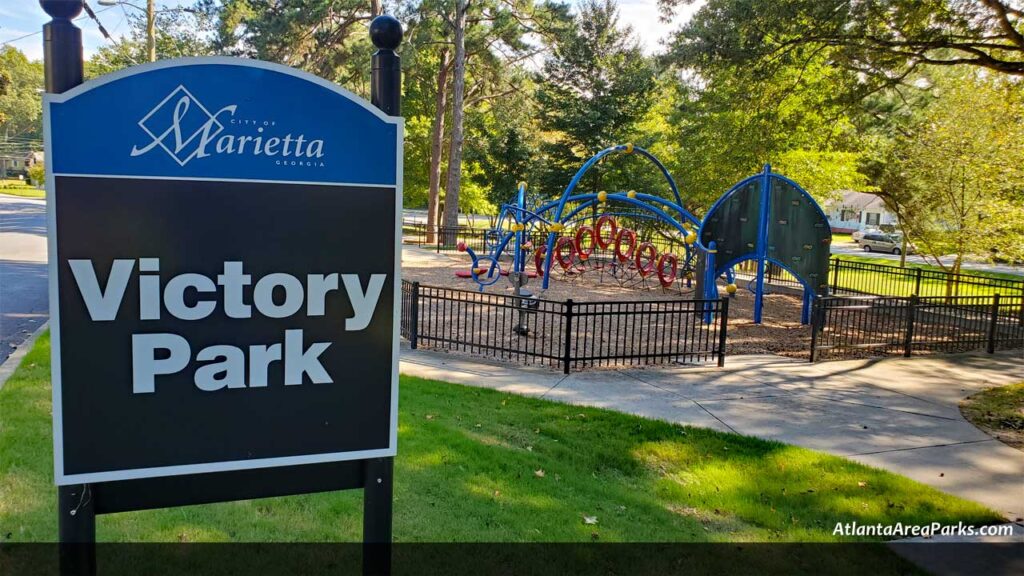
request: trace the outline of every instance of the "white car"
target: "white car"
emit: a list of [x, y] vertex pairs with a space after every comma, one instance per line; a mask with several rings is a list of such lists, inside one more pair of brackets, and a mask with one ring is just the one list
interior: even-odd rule
[[852, 233], [851, 236], [852, 240], [856, 243], [860, 243], [863, 238], [865, 234], [879, 234], [883, 233], [880, 229], [876, 228], [867, 228], [862, 230], [858, 230]]

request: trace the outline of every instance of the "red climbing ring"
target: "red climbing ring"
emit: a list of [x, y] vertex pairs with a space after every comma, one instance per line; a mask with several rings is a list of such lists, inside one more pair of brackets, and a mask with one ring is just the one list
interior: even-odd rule
[[[621, 228], [616, 236], [614, 253], [617, 259], [621, 262], [626, 262], [633, 258], [637, 245], [637, 235], [635, 231], [625, 228]], [[622, 252], [623, 240], [625, 237], [629, 237], [629, 248], [628, 252]]]
[[[605, 214], [599, 217], [595, 224], [595, 238], [597, 245], [602, 249], [608, 249], [616, 239], [618, 229], [617, 222], [614, 216]], [[609, 230], [609, 234], [606, 238], [603, 233], [606, 224]]]
[[648, 242], [642, 242], [635, 251], [635, 262], [638, 271], [643, 278], [655, 273], [657, 269], [656, 264], [658, 257], [657, 249], [654, 245]]
[[[594, 251], [597, 246], [597, 235], [594, 229], [588, 226], [582, 226], [577, 231], [575, 235], [574, 246], [576, 253], [581, 260], [587, 260]], [[585, 250], [584, 239], [585, 236], [589, 236], [589, 246]]]
[[[559, 238], [554, 247], [554, 256], [556, 260], [563, 269], [564, 270], [568, 270], [573, 264], [575, 257], [575, 247], [573, 239], [564, 236]], [[564, 254], [563, 252], [563, 248], [567, 248], [568, 252]]]
[[534, 260], [536, 271], [538, 275], [543, 275], [543, 271], [544, 259], [547, 249], [545, 245], [541, 245], [534, 253]]
[[[676, 278], [678, 271], [678, 257], [671, 253], [664, 253], [659, 259], [657, 265], [657, 272], [660, 284], [665, 288], [672, 286]], [[665, 266], [666, 262], [670, 262], [670, 273], [665, 274]]]

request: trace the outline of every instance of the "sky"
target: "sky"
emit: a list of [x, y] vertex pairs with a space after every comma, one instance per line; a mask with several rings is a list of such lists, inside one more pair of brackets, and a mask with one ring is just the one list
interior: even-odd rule
[[[31, 59], [42, 59], [42, 43], [41, 28], [49, 19], [35, 0], [0, 0], [0, 45], [13, 45], [22, 51]], [[672, 23], [660, 22], [656, 0], [618, 0], [622, 22], [631, 25], [637, 33], [646, 52], [653, 53], [661, 50], [661, 43], [679, 24], [687, 19], [703, 2], [699, 1], [682, 9]], [[106, 7], [98, 5], [98, 0], [87, 0], [103, 25], [115, 39], [129, 33], [127, 14], [137, 10], [129, 6]], [[83, 13], [76, 23], [83, 32], [83, 43], [87, 59], [101, 46], [108, 42], [100, 33], [95, 23]], [[158, 9], [190, 4], [190, 0], [157, 0]], [[134, 0], [132, 4], [143, 6], [146, 0]]]

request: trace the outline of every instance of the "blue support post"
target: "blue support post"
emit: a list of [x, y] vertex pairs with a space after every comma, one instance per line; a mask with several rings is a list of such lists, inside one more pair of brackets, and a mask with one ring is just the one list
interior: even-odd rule
[[[513, 261], [513, 271], [522, 273], [525, 268], [522, 255], [523, 231], [517, 230], [515, 234]], [[526, 217], [522, 214], [525, 207], [525, 202], [526, 182], [520, 182], [518, 186], [517, 197], [517, 207], [520, 209], [513, 219], [517, 225], [521, 224], [525, 227]]]
[[761, 199], [759, 209], [759, 218], [758, 239], [756, 248], [757, 262], [757, 269], [754, 305], [754, 323], [759, 325], [762, 321], [762, 315], [764, 288], [764, 281], [768, 244], [768, 227], [770, 215], [770, 201], [771, 169], [770, 165], [766, 163], [762, 176], [761, 191]]
[[[718, 295], [717, 286], [716, 262], [717, 246], [716, 241], [711, 241], [708, 245], [707, 254], [705, 260], [704, 278], [703, 285], [704, 293], [703, 298], [706, 300], [716, 300]], [[705, 324], [711, 324], [713, 320], [713, 315], [711, 306], [705, 303], [704, 308], [703, 320]]]
[[801, 324], [806, 325], [810, 323], [811, 308], [812, 308], [814, 297], [814, 293], [806, 288], [803, 290], [803, 301], [801, 317]]

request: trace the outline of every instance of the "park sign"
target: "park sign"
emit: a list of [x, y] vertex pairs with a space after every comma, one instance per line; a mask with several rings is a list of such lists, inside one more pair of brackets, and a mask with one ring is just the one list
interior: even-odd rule
[[281, 467], [395, 456], [396, 448], [402, 149], [403, 122], [328, 81], [282, 66], [251, 60], [214, 57], [162, 61], [106, 75], [59, 94], [44, 96], [47, 166], [55, 475], [58, 486]]

